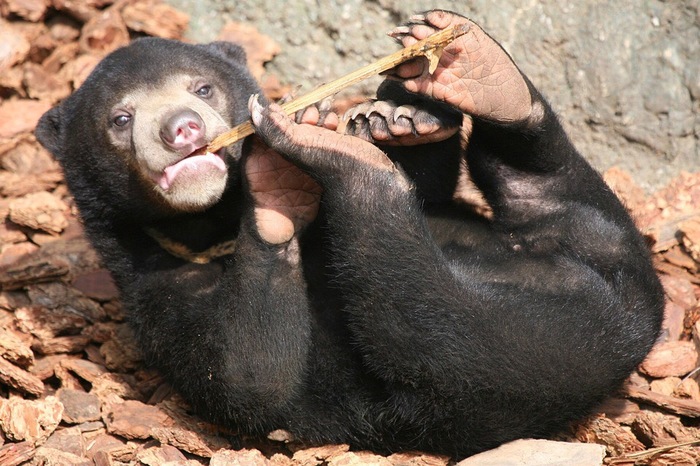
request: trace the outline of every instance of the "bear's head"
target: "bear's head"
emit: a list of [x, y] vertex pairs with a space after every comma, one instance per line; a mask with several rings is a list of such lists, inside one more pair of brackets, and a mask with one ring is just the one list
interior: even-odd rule
[[260, 92], [256, 83], [247, 70], [244, 51], [234, 44], [222, 42], [198, 45], [153, 38], [135, 40], [128, 46], [115, 51], [102, 60], [79, 89], [58, 106], [44, 114], [36, 129], [36, 137], [63, 165], [68, 183], [82, 211], [82, 204], [99, 202], [104, 207], [130, 215], [202, 212], [216, 203], [236, 176], [242, 149], [242, 142], [213, 154], [203, 150], [215, 137], [248, 119], [247, 102], [251, 94]]

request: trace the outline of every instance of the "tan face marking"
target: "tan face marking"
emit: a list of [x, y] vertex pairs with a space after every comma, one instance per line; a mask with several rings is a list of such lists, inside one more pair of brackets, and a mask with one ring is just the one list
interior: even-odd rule
[[[172, 77], [159, 86], [139, 88], [128, 94], [112, 110], [109, 136], [112, 143], [130, 156], [126, 162], [138, 173], [140, 179], [156, 193], [168, 205], [176, 210], [191, 212], [204, 210], [219, 200], [225, 189], [228, 175], [223, 153], [191, 156], [192, 152], [205, 146], [218, 135], [230, 129], [226, 98], [222, 89], [217, 88], [215, 82], [199, 77], [180, 74]], [[120, 126], [125, 120], [126, 115], [128, 123]]]

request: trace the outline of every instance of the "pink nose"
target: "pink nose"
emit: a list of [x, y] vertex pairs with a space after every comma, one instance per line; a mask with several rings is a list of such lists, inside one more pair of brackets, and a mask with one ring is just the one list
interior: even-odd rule
[[163, 142], [168, 146], [184, 155], [188, 155], [206, 144], [205, 136], [206, 132], [205, 124], [198, 113], [190, 109], [179, 109], [166, 115], [163, 119], [160, 131], [160, 136]]

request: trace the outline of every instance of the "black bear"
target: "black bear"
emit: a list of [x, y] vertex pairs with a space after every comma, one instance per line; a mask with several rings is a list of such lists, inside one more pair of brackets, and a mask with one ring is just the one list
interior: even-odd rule
[[[119, 286], [128, 317], [148, 362], [160, 370], [201, 416], [253, 436], [284, 428], [305, 443], [340, 442], [379, 451], [421, 449], [462, 457], [516, 438], [550, 436], [586, 414], [622, 384], [656, 342], [664, 300], [643, 240], [621, 203], [575, 150], [546, 101], [495, 41], [469, 20], [444, 10], [415, 16], [392, 35], [406, 45], [453, 24], [469, 24], [469, 32], [446, 47], [432, 75], [422, 58], [396, 67], [374, 101], [353, 110], [345, 135], [337, 132], [338, 116], [312, 107], [293, 121], [277, 105], [262, 102], [239, 47], [223, 43], [196, 45], [145, 38], [109, 55], [73, 95], [42, 117], [36, 136], [60, 161], [90, 237]], [[252, 117], [257, 135], [213, 155], [201, 149], [217, 135]], [[457, 198], [467, 173], [487, 203], [491, 213], [482, 216]]]

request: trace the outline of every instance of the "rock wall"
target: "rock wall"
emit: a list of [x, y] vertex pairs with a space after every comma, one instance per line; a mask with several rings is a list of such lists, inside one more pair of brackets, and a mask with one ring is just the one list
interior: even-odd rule
[[[549, 99], [562, 118], [578, 148], [600, 170], [617, 164], [632, 172], [639, 183], [648, 190], [660, 186], [681, 170], [694, 171], [700, 169], [700, 4], [697, 0], [635, 0], [622, 2], [533, 0], [489, 1], [350, 0], [346, 1], [281, 0], [168, 0], [172, 4], [192, 14], [189, 37], [199, 41], [212, 40], [225, 20], [250, 22], [280, 43], [282, 51], [268, 67], [288, 83], [306, 89], [338, 77], [397, 48], [384, 33], [416, 12], [437, 7], [458, 11], [474, 19], [505, 46], [525, 72]], [[355, 88], [355, 92], [371, 92], [376, 80]]]

